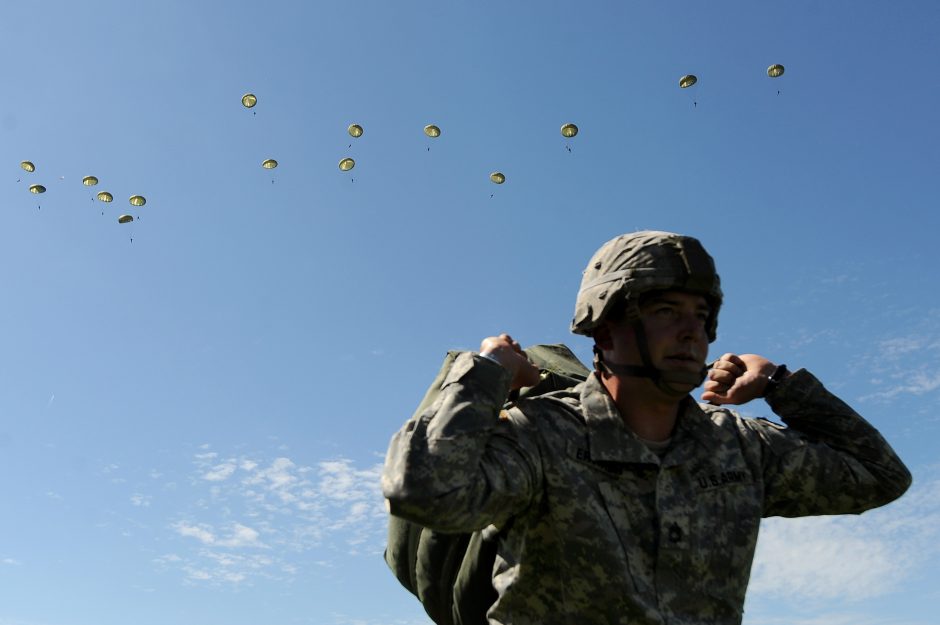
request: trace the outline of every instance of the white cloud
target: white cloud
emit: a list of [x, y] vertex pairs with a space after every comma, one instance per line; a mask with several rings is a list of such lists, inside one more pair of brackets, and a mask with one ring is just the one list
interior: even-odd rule
[[799, 617], [789, 614], [783, 617], [775, 616], [769, 616], [746, 614], [743, 625], [936, 625], [923, 621], [901, 620], [894, 614], [887, 616], [855, 612], [840, 612], [838, 613], [818, 613], [811, 616]]
[[151, 503], [152, 496], [135, 493], [130, 498], [131, 503], [135, 506], [142, 507], [149, 507]]
[[197, 538], [200, 541], [207, 544], [211, 544], [215, 542], [215, 536], [206, 526], [202, 525], [198, 526], [189, 524], [185, 522], [178, 522], [173, 527], [181, 536]]
[[842, 602], [852, 602], [889, 593], [899, 588], [940, 553], [940, 479], [934, 476], [923, 482], [916, 480], [910, 492], [893, 504], [858, 516], [810, 517], [799, 519], [768, 519], [763, 523], [748, 596], [782, 598], [799, 604], [814, 599]]
[[9, 565], [14, 566], [21, 565], [21, 562], [13, 558], [6, 557], [1, 560], [0, 559], [0, 564]]
[[258, 541], [259, 534], [255, 529], [236, 523], [232, 527], [230, 537], [215, 542], [219, 546], [232, 548], [253, 547], [259, 547], [264, 545]]
[[922, 395], [940, 388], [940, 370], [930, 372], [918, 371], [908, 372], [904, 374], [892, 376], [892, 379], [904, 378], [904, 382], [898, 383], [894, 383], [888, 390], [878, 392], [863, 396], [861, 399], [865, 400], [872, 399], [889, 399], [904, 394]]
[[[307, 467], [282, 454], [265, 461], [257, 453], [221, 459], [215, 452], [194, 454], [195, 471], [188, 483], [192, 496], [186, 518], [177, 520], [169, 526], [176, 535], [193, 540], [184, 542], [176, 562], [163, 558], [155, 561], [159, 566], [179, 570], [189, 583], [234, 584], [250, 583], [255, 576], [288, 579], [309, 569], [315, 561], [345, 552], [345, 556], [361, 554], [379, 555], [384, 547], [387, 515], [379, 485], [381, 464], [359, 469], [351, 460], [342, 458], [325, 460]], [[318, 557], [302, 556], [316, 550]]]
[[226, 462], [215, 466], [201, 477], [208, 481], [221, 481], [230, 477], [235, 471], [237, 467], [234, 462]]
[[233, 523], [228, 526], [227, 536], [223, 537], [218, 534], [210, 524], [192, 524], [181, 520], [172, 526], [180, 536], [195, 538], [204, 544], [219, 547], [235, 549], [249, 547], [264, 547], [265, 545], [259, 541], [259, 531], [239, 523]]
[[877, 342], [874, 349], [859, 361], [860, 366], [870, 377], [870, 385], [876, 390], [861, 397], [863, 401], [886, 401], [904, 395], [921, 396], [940, 389], [940, 327], [940, 316], [933, 312], [926, 315], [917, 323], [917, 327], [900, 336], [892, 336]]

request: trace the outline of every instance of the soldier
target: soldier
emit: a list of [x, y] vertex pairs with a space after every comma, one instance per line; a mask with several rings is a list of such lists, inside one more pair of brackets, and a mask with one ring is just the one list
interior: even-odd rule
[[[709, 343], [715, 339], [722, 294], [713, 261], [696, 239], [664, 232], [639, 232], [618, 237], [599, 248], [584, 272], [571, 330], [594, 338], [594, 373], [571, 389], [522, 400], [502, 409], [511, 390], [535, 384], [540, 375], [509, 334], [483, 339], [479, 353], [462, 353], [454, 362], [434, 404], [404, 425], [391, 441], [381, 482], [392, 514], [442, 532], [467, 532], [491, 526], [501, 534], [491, 579], [499, 597], [487, 613], [491, 624], [739, 624], [761, 517], [857, 513], [891, 502], [907, 490], [912, 476], [879, 433], [803, 368], [794, 372], [756, 354], [724, 354], [708, 369], [705, 364]], [[723, 405], [745, 403], [762, 396], [787, 426], [760, 419], [744, 419]], [[688, 394], [704, 381], [701, 405]]]

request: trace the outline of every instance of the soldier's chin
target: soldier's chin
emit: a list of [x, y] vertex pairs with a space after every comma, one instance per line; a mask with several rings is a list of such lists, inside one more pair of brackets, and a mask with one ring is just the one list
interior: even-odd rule
[[665, 358], [662, 369], [666, 371], [691, 371], [697, 373], [701, 371], [704, 366], [704, 361], [687, 359], [669, 358]]
[[661, 371], [661, 379], [678, 392], [683, 392], [688, 393], [695, 389], [702, 383], [701, 368], [684, 367], [680, 368], [666, 368]]

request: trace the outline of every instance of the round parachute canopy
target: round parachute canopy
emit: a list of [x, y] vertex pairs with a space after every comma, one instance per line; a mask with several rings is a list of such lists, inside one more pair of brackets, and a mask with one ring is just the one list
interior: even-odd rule
[[689, 74], [691, 75], [686, 75], [681, 77], [679, 81], [679, 86], [684, 89], [693, 86], [697, 81], [697, 76]]
[[28, 172], [34, 172], [35, 170], [35, 166], [32, 162], [28, 161], [22, 161], [20, 164], [21, 168]]
[[363, 129], [361, 125], [355, 124], [351, 124], [348, 128], [348, 132], [352, 137], [356, 138], [361, 137], [363, 133]]
[[83, 185], [88, 186], [92, 186], [97, 185], [99, 181], [97, 177], [93, 176], [85, 176], [82, 180]]
[[498, 184], [503, 184], [505, 181], [505, 177], [503, 173], [497, 171], [490, 174], [490, 179], [493, 183]]
[[39, 184], [34, 184], [29, 187], [29, 191], [32, 193], [37, 194], [45, 193], [46, 189], [43, 185]]
[[247, 93], [242, 96], [241, 102], [245, 108], [251, 108], [255, 106], [257, 102], [257, 97], [251, 93]]
[[354, 159], [346, 157], [341, 160], [338, 165], [340, 170], [344, 171], [348, 171], [354, 168], [355, 164]]
[[561, 128], [561, 133], [563, 137], [570, 138], [576, 136], [578, 132], [578, 128], [575, 124], [571, 123], [566, 123]]
[[784, 66], [779, 64], [775, 64], [768, 67], [767, 71], [767, 75], [772, 78], [776, 78], [784, 74]]
[[431, 124], [424, 127], [424, 132], [428, 137], [435, 138], [440, 136], [441, 132], [440, 128], [438, 126]]
[[97, 194], [97, 200], [108, 203], [113, 201], [113, 197], [112, 194], [106, 191], [102, 191]]
[[278, 166], [278, 162], [273, 159], [267, 159], [262, 162], [261, 166], [265, 169], [273, 169]]
[[118, 223], [121, 224], [129, 223], [134, 221], [134, 220], [133, 216], [125, 214], [118, 217]]
[[145, 205], [146, 201], [145, 197], [138, 195], [129, 197], [129, 203], [134, 206], [141, 206]]

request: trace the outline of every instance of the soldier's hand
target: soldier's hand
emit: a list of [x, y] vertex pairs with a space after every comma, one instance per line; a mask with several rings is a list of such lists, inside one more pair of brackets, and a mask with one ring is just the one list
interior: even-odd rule
[[721, 356], [713, 365], [703, 386], [704, 390], [701, 399], [712, 404], [743, 404], [763, 395], [770, 375], [774, 372], [776, 365], [766, 358], [755, 354], [745, 354], [739, 355], [728, 353]]
[[514, 340], [509, 335], [504, 333], [496, 337], [488, 337], [481, 342], [480, 355], [484, 354], [496, 360], [511, 373], [511, 391], [527, 386], [532, 386], [540, 381], [540, 373], [538, 368], [530, 362], [518, 342]]

